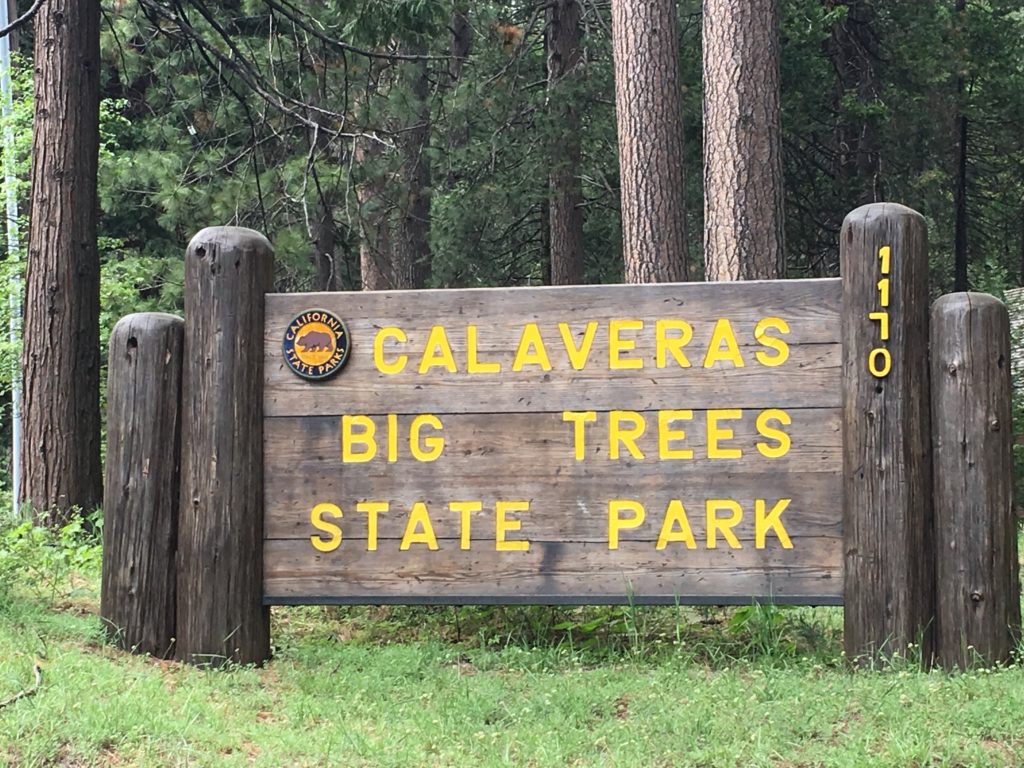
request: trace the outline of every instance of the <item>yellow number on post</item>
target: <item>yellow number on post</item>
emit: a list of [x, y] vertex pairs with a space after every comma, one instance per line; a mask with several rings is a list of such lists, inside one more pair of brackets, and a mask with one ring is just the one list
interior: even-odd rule
[[888, 275], [890, 271], [890, 264], [891, 250], [890, 246], [882, 246], [879, 250], [878, 255], [881, 262], [880, 272], [884, 275]]
[[885, 378], [889, 373], [892, 365], [891, 356], [888, 349], [882, 348], [874, 348], [869, 355], [868, 364], [870, 373], [877, 378]]

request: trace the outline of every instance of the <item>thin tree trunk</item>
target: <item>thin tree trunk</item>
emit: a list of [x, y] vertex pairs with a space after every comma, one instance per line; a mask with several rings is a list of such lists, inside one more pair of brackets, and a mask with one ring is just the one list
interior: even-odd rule
[[621, 189], [623, 248], [626, 281], [633, 283], [660, 282], [685, 280], [687, 275], [686, 215], [684, 185], [682, 106], [679, 70], [675, 0], [612, 0], [612, 31]]
[[317, 291], [338, 291], [339, 284], [337, 262], [335, 255], [336, 243], [336, 229], [333, 217], [333, 208], [325, 201], [321, 200], [317, 207], [318, 213], [315, 232], [314, 251], [314, 259], [317, 270]]
[[[429, 82], [426, 59], [404, 63], [406, 79], [405, 89], [414, 123], [403, 132], [400, 139], [402, 155], [401, 186], [398, 192], [398, 236], [395, 243], [394, 264], [397, 288], [423, 288], [431, 274], [430, 230], [431, 170], [429, 156], [430, 122]], [[408, 54], [424, 55], [428, 53], [426, 43], [418, 43], [405, 48]]]
[[472, 47], [473, 31], [468, 18], [469, 4], [465, 2], [456, 2], [450, 21], [450, 30], [451, 34], [450, 47], [449, 72], [451, 82], [456, 83], [461, 79], [462, 69]]
[[778, 0], [750, 0], [740, 3], [729, 0], [704, 0], [703, 25], [704, 118], [704, 156], [705, 275], [707, 280], [770, 279], [782, 277], [785, 271], [784, 230], [784, 207], [780, 113], [779, 24]]
[[547, 7], [546, 36], [548, 87], [548, 105], [556, 128], [550, 160], [549, 183], [550, 270], [552, 285], [582, 284], [584, 278], [583, 223], [580, 206], [582, 195], [577, 173], [581, 155], [579, 132], [580, 120], [571, 89], [577, 80], [581, 56], [580, 43], [580, 8], [578, 0], [553, 0]]
[[[968, 264], [969, 260], [968, 243], [967, 169], [968, 159], [968, 119], [964, 112], [964, 102], [965, 80], [964, 75], [961, 70], [957, 75], [957, 87], [955, 128], [957, 135], [956, 160], [956, 171], [954, 193], [954, 292], [969, 291]], [[956, 0], [955, 8], [958, 23], [963, 23], [963, 15], [966, 5], [966, 0]]]
[[[385, 176], [378, 174], [357, 185], [356, 194], [359, 205], [360, 243], [360, 266], [362, 290], [382, 290], [394, 287], [393, 272], [391, 261], [391, 243], [388, 210], [384, 196]], [[382, 153], [381, 144], [369, 139], [357, 139], [355, 146], [355, 162], [362, 166], [375, 163]]]
[[[833, 146], [836, 157], [835, 172], [841, 196], [850, 208], [884, 199], [884, 186], [881, 171], [881, 151], [876, 118], [864, 114], [853, 116], [843, 102], [854, 92], [861, 108], [874, 104], [880, 98], [879, 63], [876, 15], [874, 5], [866, 0], [847, 0], [847, 13], [834, 24], [825, 48], [835, 70], [835, 89], [832, 107], [836, 117]], [[835, 0], [822, 0], [829, 7], [835, 6]]]
[[31, 216], [25, 302], [23, 359], [24, 381], [23, 492], [37, 519], [48, 510], [55, 512], [46, 522], [56, 526], [68, 520], [76, 506], [89, 511], [101, 502], [99, 379], [99, 260], [96, 240], [99, 82], [99, 3], [67, 0], [48, 0], [34, 19], [36, 81], [31, 180]]

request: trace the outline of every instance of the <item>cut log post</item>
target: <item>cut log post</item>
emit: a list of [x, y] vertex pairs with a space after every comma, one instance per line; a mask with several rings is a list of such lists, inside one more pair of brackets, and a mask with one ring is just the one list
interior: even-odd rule
[[957, 293], [941, 297], [933, 306], [931, 322], [931, 361], [934, 487], [936, 545], [937, 658], [948, 669], [1008, 662], [1021, 628], [1017, 551], [1017, 531], [1013, 508], [1011, 394], [1009, 315], [1006, 306], [996, 298], [982, 293]]
[[929, 313], [927, 235], [924, 219], [911, 208], [880, 202], [858, 208], [847, 216], [842, 227], [840, 253], [844, 292], [843, 312], [844, 506], [844, 564], [845, 648], [848, 659], [862, 665], [897, 655], [915, 655], [918, 644], [923, 663], [930, 663], [934, 628], [929, 383], [927, 350]]
[[114, 328], [109, 342], [107, 442], [105, 478], [101, 614], [108, 637], [122, 648], [163, 658], [172, 654], [175, 634], [175, 557], [177, 538], [181, 412], [181, 377], [183, 357], [184, 320], [168, 314], [143, 313], [126, 316]]
[[264, 296], [272, 287], [273, 253], [270, 243], [256, 231], [234, 227], [215, 227], [202, 230], [193, 238], [187, 250], [185, 273], [185, 362], [183, 380], [182, 472], [178, 548], [178, 658], [194, 664], [261, 663], [269, 658], [269, 609], [262, 604], [263, 450], [262, 419]]

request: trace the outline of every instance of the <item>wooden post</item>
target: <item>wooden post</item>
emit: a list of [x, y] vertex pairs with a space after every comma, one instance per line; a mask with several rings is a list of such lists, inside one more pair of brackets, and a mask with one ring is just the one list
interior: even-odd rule
[[911, 209], [896, 204], [881, 203], [862, 206], [847, 216], [842, 227], [840, 253], [844, 290], [842, 330], [843, 344], [845, 647], [849, 660], [864, 663], [896, 654], [903, 655], [919, 644], [923, 663], [930, 664], [933, 626], [933, 594], [930, 421], [927, 347], [929, 336], [927, 232], [923, 218]]
[[162, 313], [142, 313], [127, 316], [115, 325], [109, 343], [107, 442], [105, 477], [101, 614], [108, 637], [122, 648], [163, 658], [172, 653], [175, 634], [175, 559], [178, 512], [181, 385], [184, 327], [183, 319]]
[[959, 293], [942, 296], [932, 309], [931, 354], [936, 551], [937, 655], [944, 668], [1008, 662], [1020, 629], [1020, 612], [1016, 523], [1013, 512], [1011, 393], [1009, 316], [1006, 306], [996, 298], [982, 293]]
[[263, 468], [262, 459], [264, 294], [273, 286], [273, 249], [259, 232], [238, 227], [214, 227], [201, 230], [188, 245], [185, 270], [185, 361], [183, 379], [183, 409], [178, 601], [178, 658], [195, 664], [262, 663], [269, 658], [269, 609], [262, 605]]

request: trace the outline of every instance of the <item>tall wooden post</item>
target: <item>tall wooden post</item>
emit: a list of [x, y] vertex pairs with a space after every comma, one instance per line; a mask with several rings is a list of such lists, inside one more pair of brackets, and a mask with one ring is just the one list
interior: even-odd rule
[[1021, 627], [1016, 526], [1013, 511], [1011, 395], [1009, 315], [1003, 302], [982, 293], [957, 293], [941, 297], [932, 308], [931, 353], [936, 551], [937, 655], [944, 668], [1008, 662]]
[[193, 238], [187, 250], [185, 273], [185, 362], [183, 378], [183, 410], [178, 602], [178, 658], [196, 664], [261, 663], [269, 657], [269, 610], [262, 605], [262, 538], [263, 514], [262, 419], [264, 295], [272, 287], [273, 253], [270, 243], [256, 231], [234, 227], [215, 227], [202, 230]]
[[126, 316], [114, 327], [109, 343], [106, 470], [105, 475], [101, 614], [108, 637], [122, 648], [163, 658], [172, 653], [175, 635], [175, 558], [177, 534], [181, 413], [181, 376], [183, 356], [184, 320], [168, 314], [143, 313]]
[[923, 662], [930, 663], [934, 612], [933, 597], [930, 419], [927, 347], [929, 336], [927, 233], [923, 218], [911, 209], [895, 204], [882, 203], [863, 206], [848, 214], [842, 228], [840, 252], [844, 291], [842, 331], [843, 336], [845, 645], [848, 658], [861, 663], [911, 651], [911, 644], [920, 644]]

